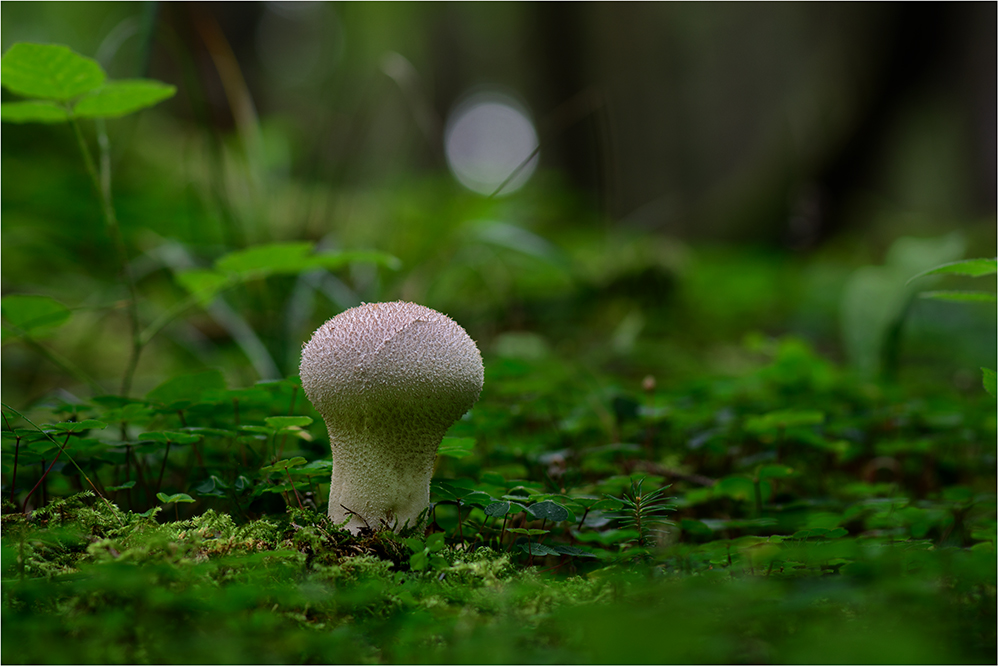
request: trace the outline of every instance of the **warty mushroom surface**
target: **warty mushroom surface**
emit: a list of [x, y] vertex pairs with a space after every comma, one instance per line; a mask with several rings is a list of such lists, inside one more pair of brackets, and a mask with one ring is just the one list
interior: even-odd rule
[[344, 311], [320, 326], [303, 348], [300, 371], [304, 392], [324, 419], [329, 432], [333, 463], [328, 514], [336, 523], [344, 523], [355, 534], [365, 526], [375, 530], [414, 524], [429, 505], [429, 485], [438, 446], [449, 427], [475, 404], [483, 386], [484, 368], [478, 347], [462, 327], [447, 316], [418, 304], [399, 302], [366, 304]]

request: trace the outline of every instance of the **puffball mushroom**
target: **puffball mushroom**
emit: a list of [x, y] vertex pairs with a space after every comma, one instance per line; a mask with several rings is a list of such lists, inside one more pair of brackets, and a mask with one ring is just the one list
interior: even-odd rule
[[375, 530], [393, 526], [416, 525], [421, 513], [429, 506], [429, 486], [438, 447], [448, 428], [477, 402], [484, 382], [484, 368], [478, 347], [462, 327], [446, 316], [422, 305], [400, 302], [364, 304], [344, 311], [322, 325], [303, 348], [300, 371], [304, 391], [327, 425], [332, 451], [333, 463], [328, 514], [335, 523], [344, 523], [355, 535], [365, 526]]

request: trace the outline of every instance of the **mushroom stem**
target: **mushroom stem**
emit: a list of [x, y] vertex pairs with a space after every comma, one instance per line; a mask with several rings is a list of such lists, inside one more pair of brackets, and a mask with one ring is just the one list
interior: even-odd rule
[[483, 384], [484, 370], [476, 344], [458, 324], [439, 312], [408, 302], [366, 304], [343, 312], [322, 325], [303, 348], [301, 367], [302, 386], [328, 427], [333, 460], [328, 514], [356, 534], [363, 528], [417, 526], [421, 514], [429, 505], [429, 485], [437, 448], [448, 428], [476, 403]]

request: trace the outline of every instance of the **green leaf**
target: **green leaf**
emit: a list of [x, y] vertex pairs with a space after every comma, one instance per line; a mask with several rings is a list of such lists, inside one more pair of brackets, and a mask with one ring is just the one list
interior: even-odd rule
[[952, 274], [973, 277], [977, 277], [998, 272], [998, 259], [992, 258], [976, 258], [948, 263], [919, 273], [909, 279], [909, 283], [923, 276], [939, 274]]
[[746, 421], [745, 430], [752, 433], [765, 433], [788, 428], [820, 424], [824, 422], [825, 417], [824, 413], [816, 410], [779, 410], [750, 418]]
[[558, 544], [550, 546], [548, 548], [557, 552], [557, 553], [576, 557], [588, 557], [593, 558], [598, 557], [593, 553], [589, 552], [576, 547]]
[[209, 478], [203, 481], [193, 489], [200, 495], [209, 496], [223, 497], [226, 495], [225, 490], [229, 487], [226, 483], [215, 475], [211, 475]]
[[295, 274], [318, 268], [334, 269], [351, 263], [373, 263], [397, 270], [400, 264], [398, 259], [388, 254], [372, 251], [350, 251], [313, 254], [314, 242], [290, 242], [259, 245], [230, 253], [216, 260], [214, 269], [196, 269], [178, 272], [175, 277], [182, 287], [197, 298], [200, 305], [208, 305], [220, 291], [245, 281], [281, 274]]
[[473, 482], [462, 479], [447, 479], [445, 480], [433, 480], [431, 483], [431, 491], [451, 501], [460, 499], [474, 492]]
[[220, 371], [216, 370], [211, 370], [204, 372], [174, 377], [159, 385], [145, 396], [148, 400], [166, 405], [176, 409], [178, 404], [188, 405], [198, 402], [205, 391], [217, 389], [225, 390], [225, 381]]
[[70, 310], [51, 297], [15, 294], [3, 297], [0, 301], [0, 311], [2, 315], [13, 328], [5, 326], [3, 332], [4, 338], [26, 334], [36, 337], [40, 337], [49, 333], [62, 324], [71, 316]]
[[52, 102], [42, 101], [19, 101], [17, 102], [5, 102], [0, 105], [0, 120], [5, 122], [22, 123], [36, 122], [43, 123], [54, 123], [65, 122], [69, 119], [69, 115], [64, 107]]
[[733, 475], [721, 479], [712, 487], [715, 494], [731, 497], [733, 499], [745, 501], [754, 498], [754, 486], [753, 481], [745, 477]]
[[328, 475], [331, 471], [333, 464], [331, 460], [316, 460], [310, 462], [299, 469], [293, 471], [297, 473], [303, 473], [307, 476]]
[[998, 301], [998, 295], [990, 292], [966, 290], [961, 291], [953, 290], [940, 290], [938, 291], [928, 291], [919, 293], [919, 298], [942, 300], [956, 302], [994, 302]]
[[161, 502], [166, 503], [184, 502], [185, 503], [195, 502], [196, 500], [189, 495], [184, 493], [179, 493], [171, 495], [160, 492], [156, 496]]
[[421, 550], [416, 552], [411, 556], [409, 561], [411, 569], [415, 571], [420, 571], [426, 569], [428, 562], [428, 556], [425, 550]]
[[92, 429], [103, 429], [107, 427], [107, 424], [96, 420], [84, 420], [76, 422], [65, 422], [46, 424], [42, 427], [46, 430], [53, 430], [65, 433], [77, 433]]
[[996, 379], [996, 371], [982, 367], [982, 381], [984, 389], [993, 397], [998, 398], [998, 379]]
[[422, 540], [415, 538], [406, 538], [402, 540], [412, 551], [417, 553], [422, 552], [426, 548]]
[[175, 278], [181, 287], [197, 298], [198, 303], [203, 306], [207, 306], [224, 289], [236, 283], [231, 277], [209, 269], [193, 269], [176, 273]]
[[467, 504], [472, 504], [480, 506], [487, 506], [496, 500], [486, 493], [478, 491], [476, 491], [462, 497], [461, 498], [461, 502]]
[[438, 552], [445, 548], [445, 535], [441, 532], [435, 532], [428, 537], [426, 541], [426, 548], [431, 552]]
[[507, 531], [513, 533], [525, 535], [530, 536], [539, 536], [550, 533], [550, 530], [535, 529], [521, 528], [508, 528]]
[[271, 465], [264, 467], [259, 470], [261, 474], [268, 474], [276, 471], [283, 472], [288, 468], [300, 466], [306, 464], [306, 459], [302, 457], [293, 457], [295, 458], [281, 460]]
[[553, 555], [557, 556], [563, 554], [560, 552], [543, 544], [533, 542], [517, 543], [517, 547], [524, 552], [529, 554], [542, 556], [549, 555]]
[[0, 60], [0, 80], [3, 86], [12, 92], [26, 96], [63, 101], [72, 99], [97, 88], [104, 82], [106, 74], [95, 60], [80, 55], [65, 46], [59, 45], [28, 43], [17, 43], [10, 47]]
[[199, 441], [201, 438], [200, 434], [171, 431], [158, 431], [154, 432], [148, 432], [142, 433], [137, 437], [141, 441], [151, 441], [164, 443], [189, 444]]
[[310, 260], [311, 268], [323, 268], [330, 270], [338, 268], [351, 263], [369, 263], [385, 267], [391, 270], [399, 270], [402, 265], [401, 260], [394, 256], [383, 252], [364, 250], [351, 250], [335, 252], [325, 252], [313, 255]]
[[313, 421], [312, 417], [304, 416], [277, 416], [264, 418], [267, 425], [276, 430], [280, 430], [284, 428], [293, 427], [302, 427], [310, 425]]
[[248, 274], [296, 273], [309, 268], [309, 257], [314, 246], [313, 242], [291, 242], [260, 245], [232, 252], [222, 257], [215, 262], [216, 269], [222, 272], [233, 273], [241, 276]]
[[758, 479], [773, 478], [783, 478], [791, 476], [794, 474], [794, 470], [788, 466], [782, 465], [767, 465], [760, 468], [756, 476]]
[[488, 505], [484, 509], [484, 511], [487, 516], [496, 518], [501, 517], [507, 514], [510, 508], [510, 501], [503, 501], [501, 502], [494, 502]]
[[461, 458], [472, 455], [474, 451], [475, 442], [475, 438], [462, 438], [444, 437], [437, 451], [438, 455], [456, 458]]
[[571, 518], [571, 512], [564, 507], [550, 500], [546, 500], [535, 504], [528, 507], [528, 512], [537, 518], [549, 520], [553, 522], [562, 522]]
[[115, 492], [132, 488], [136, 485], [136, 481], [132, 480], [119, 485], [111, 486], [107, 486], [105, 489], [110, 492]]
[[74, 115], [81, 117], [120, 117], [154, 105], [173, 96], [177, 92], [175, 87], [158, 81], [145, 79], [111, 81], [84, 96], [74, 107]]
[[713, 531], [710, 526], [698, 520], [690, 519], [682, 519], [680, 523], [680, 527], [684, 533], [702, 537], [709, 537], [713, 535]]

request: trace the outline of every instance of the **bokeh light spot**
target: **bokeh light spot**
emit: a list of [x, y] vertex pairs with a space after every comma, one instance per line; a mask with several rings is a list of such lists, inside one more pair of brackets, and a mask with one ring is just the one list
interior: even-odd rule
[[527, 111], [513, 97], [492, 91], [473, 94], [457, 105], [450, 115], [445, 130], [445, 150], [448, 164], [455, 178], [465, 187], [480, 194], [491, 195], [505, 183], [499, 195], [509, 194], [520, 188], [530, 179], [539, 161], [538, 136]]

